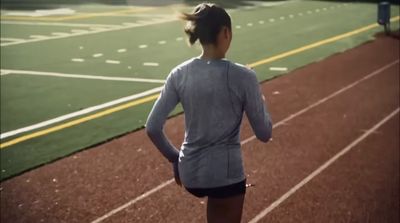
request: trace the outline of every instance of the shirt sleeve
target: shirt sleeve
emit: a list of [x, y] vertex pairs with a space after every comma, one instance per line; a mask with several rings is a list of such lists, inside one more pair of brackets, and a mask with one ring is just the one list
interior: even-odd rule
[[173, 79], [173, 72], [167, 78], [166, 82], [162, 91], [160, 95], [156, 101], [148, 117], [146, 124], [146, 131], [149, 137], [154, 144], [161, 153], [171, 162], [176, 162], [179, 157], [179, 151], [174, 147], [166, 136], [163, 130], [164, 125], [167, 119], [169, 114], [176, 106], [179, 102], [179, 97], [176, 90]]
[[272, 132], [272, 123], [265, 102], [261, 93], [261, 90], [255, 74], [254, 72], [250, 73], [250, 74], [245, 82], [244, 110], [247, 116], [253, 130], [257, 138], [263, 142], [267, 142], [271, 138]]

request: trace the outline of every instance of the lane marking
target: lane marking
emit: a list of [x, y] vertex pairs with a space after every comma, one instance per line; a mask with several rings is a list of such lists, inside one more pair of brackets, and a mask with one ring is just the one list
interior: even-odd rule
[[101, 217], [91, 222], [94, 223], [98, 223], [115, 214], [141, 200], [153, 194], [164, 187], [174, 182], [174, 179], [170, 179], [170, 180], [164, 182], [158, 186], [154, 188], [139, 196], [123, 205], [115, 209], [114, 209]]
[[247, 26], [251, 27], [252, 25], [253, 27], [253, 23], [247, 23]]
[[[299, 48], [282, 53], [278, 55], [263, 59], [251, 64], [249, 64], [250, 67], [254, 67], [284, 58], [289, 56], [294, 55], [307, 50], [314, 48], [343, 39], [375, 28], [379, 27], [379, 25], [374, 23], [369, 25], [349, 32], [342, 34], [326, 39], [307, 45]], [[393, 18], [392, 17], [391, 21], [398, 21], [400, 17], [400, 16], [397, 16]]]
[[159, 63], [151, 62], [146, 62], [142, 64], [145, 66], [159, 66]]
[[303, 16], [303, 13], [298, 13], [299, 16]]
[[127, 49], [118, 49], [117, 51], [118, 53], [122, 53], [127, 51]]
[[[72, 58], [71, 61], [76, 62], [83, 62], [86, 60], [82, 58]], [[36, 75], [37, 75], [37, 74], [36, 73]]]
[[294, 15], [290, 14], [289, 17], [290, 18], [294, 18]]
[[52, 35], [60, 36], [64, 36], [69, 34], [70, 33], [58, 32], [53, 32]]
[[[102, 104], [91, 107], [75, 112], [42, 122], [15, 130], [0, 134], [0, 139], [2, 139], [19, 134], [25, 132], [44, 127], [66, 120], [79, 116], [103, 109], [126, 102], [132, 101], [126, 104], [123, 104], [117, 107], [116, 106], [117, 110], [113, 110], [114, 108], [98, 113], [85, 117], [81, 118], [79, 122], [76, 120], [66, 123], [47, 129], [42, 130], [31, 134], [14, 139], [4, 143], [0, 144], [0, 148], [2, 149], [8, 146], [10, 146], [23, 141], [53, 132], [88, 121], [95, 118], [100, 117], [113, 112], [121, 110], [120, 108], [126, 108], [131, 107], [135, 105], [142, 104], [151, 100], [154, 100], [163, 87], [157, 87], [143, 92], [118, 99]], [[131, 100], [140, 99], [136, 101]]]
[[[350, 84], [343, 88], [342, 88], [326, 97], [325, 97], [295, 113], [291, 114], [282, 120], [273, 125], [273, 129], [285, 124], [285, 123], [294, 118], [319, 105], [353, 87], [361, 82], [374, 76], [378, 74], [393, 65], [399, 62], [397, 59], [396, 61], [384, 66], [381, 68], [354, 82]], [[142, 199], [149, 196], [165, 187], [174, 182], [173, 178], [162, 183], [156, 187], [149, 191], [141, 195], [122, 205], [112, 210], [106, 214], [102, 216], [91, 222], [92, 223], [98, 223], [106, 219], [139, 201], [138, 199], [139, 197]], [[240, 142], [242, 146], [243, 145], [257, 138], [254, 135]]]
[[88, 30], [76, 29], [72, 29], [71, 32], [74, 33], [83, 33], [90, 32]]
[[117, 25], [105, 24], [101, 24], [81, 23], [68, 23], [48, 22], [36, 22], [18, 21], [1, 21], [1, 24], [18, 25], [22, 25], [41, 26], [55, 26], [74, 27], [108, 27], [110, 28], [121, 27]]
[[122, 62], [115, 60], [106, 60], [105, 63], [112, 64], [119, 64]]
[[286, 71], [289, 69], [286, 67], [270, 67], [269, 70], [274, 71]]
[[286, 18], [283, 16], [281, 16], [280, 19], [283, 20]]
[[400, 108], [397, 108], [383, 119], [376, 124], [371, 128], [348, 145], [334, 156], [327, 161], [317, 169], [284, 194], [278, 199], [252, 219], [248, 223], [256, 223], [259, 221], [269, 213], [292, 195], [298, 190], [327, 168], [338, 159], [347, 153], [353, 148], [384, 124], [389, 120], [399, 113]]
[[236, 29], [240, 29], [242, 27], [240, 25], [236, 25]]
[[160, 41], [157, 43], [161, 45], [168, 43], [164, 40]]
[[16, 45], [30, 43], [34, 42], [38, 42], [57, 39], [69, 38], [79, 36], [102, 33], [107, 32], [111, 32], [120, 30], [124, 30], [133, 28], [146, 26], [159, 24], [178, 21], [178, 19], [176, 18], [171, 18], [169, 19], [158, 19], [147, 23], [139, 24], [134, 23], [134, 24], [124, 26], [112, 27], [107, 29], [101, 30], [93, 30], [82, 32], [76, 32], [69, 34], [65, 36], [50, 36], [45, 38], [37, 39], [31, 39], [19, 42], [3, 43], [0, 44], [1, 47]]
[[177, 36], [176, 41], [182, 41], [183, 39], [183, 37], [178, 37]]
[[[137, 82], [148, 83], [161, 83], [161, 84], [165, 83], [165, 80], [155, 79], [134, 78], [126, 77], [115, 77], [103, 76], [93, 75], [71, 74], [63, 73], [49, 72], [37, 71], [17, 70], [1, 69], [2, 73], [3, 72], [26, 75], [44, 76], [61, 77], [69, 78], [86, 79], [100, 80], [117, 81]], [[83, 62], [86, 60], [79, 58], [74, 58], [75, 62]]]
[[261, 21], [260, 19], [259, 24], [264, 24], [265, 23], [262, 19]]
[[[377, 27], [377, 25], [373, 24], [370, 25], [344, 34], [343, 34], [330, 38], [302, 47], [281, 54], [268, 58], [258, 61], [249, 65], [249, 66], [254, 67], [284, 58], [298, 53], [315, 47], [329, 43], [334, 41], [334, 39], [339, 39], [351, 36], [368, 30]], [[4, 148], [4, 147], [13, 145], [19, 143], [19, 142], [27, 140], [27, 139], [18, 141], [19, 137], [17, 139], [6, 142], [2, 144], [0, 144], [0, 148]], [[400, 16], [399, 16], [392, 18], [391, 21], [394, 21], [399, 20]], [[34, 133], [29, 134], [32, 135], [36, 133]]]
[[148, 46], [144, 44], [137, 46], [142, 49], [149, 47]]
[[42, 39], [49, 38], [48, 36], [40, 35], [30, 35], [30, 38], [38, 39]]

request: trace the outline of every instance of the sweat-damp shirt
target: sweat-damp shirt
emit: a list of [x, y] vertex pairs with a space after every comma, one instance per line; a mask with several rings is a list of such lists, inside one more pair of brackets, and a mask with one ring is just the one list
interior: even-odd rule
[[[197, 58], [193, 58], [179, 65], [171, 71], [162, 90], [149, 115], [146, 125], [146, 131], [155, 145], [170, 162], [179, 162], [179, 176], [183, 185], [188, 188], [207, 188], [223, 186], [239, 182], [245, 179], [241, 152], [240, 137], [240, 128], [244, 111], [258, 140], [267, 142], [271, 136], [272, 126], [271, 120], [261, 93], [255, 72], [242, 65], [236, 64], [224, 59], [220, 60], [208, 60]], [[179, 151], [169, 141], [163, 131], [164, 124], [169, 114], [178, 103], [182, 103], [185, 120], [185, 138]]]

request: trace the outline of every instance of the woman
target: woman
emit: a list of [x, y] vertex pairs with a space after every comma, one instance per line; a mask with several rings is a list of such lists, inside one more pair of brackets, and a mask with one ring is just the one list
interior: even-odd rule
[[[239, 135], [243, 112], [245, 112], [258, 139], [266, 143], [271, 138], [272, 124], [263, 100], [255, 73], [252, 70], [224, 59], [232, 38], [231, 21], [230, 17], [224, 9], [214, 4], [203, 3], [195, 7], [193, 14], [182, 14], [182, 19], [188, 21], [184, 30], [192, 46], [198, 39], [202, 47], [202, 54], [183, 63], [174, 68], [167, 78], [164, 88], [149, 115], [146, 126], [147, 133], [154, 144], [167, 159], [172, 163], [176, 183], [184, 186], [187, 191], [197, 197], [208, 197], [207, 206], [207, 219], [209, 223], [240, 222], [241, 218], [246, 187], [246, 180], [243, 168]], [[179, 102], [183, 105], [185, 116], [185, 138], [180, 151], [175, 148], [169, 141], [162, 130], [168, 115]]]

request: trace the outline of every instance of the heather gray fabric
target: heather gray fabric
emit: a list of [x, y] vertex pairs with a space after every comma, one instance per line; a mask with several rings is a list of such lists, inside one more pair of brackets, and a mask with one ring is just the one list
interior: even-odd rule
[[[206, 188], [224, 186], [239, 182], [245, 179], [242, 160], [239, 134], [243, 113], [245, 111], [256, 136], [262, 141], [267, 142], [271, 136], [272, 126], [269, 114], [263, 101], [255, 72], [241, 65], [235, 64], [227, 60], [205, 60], [197, 58], [193, 58], [181, 64], [172, 70], [161, 93], [149, 115], [146, 126], [147, 132], [153, 142], [165, 157], [171, 162], [179, 161], [179, 175], [184, 186], [190, 188]], [[185, 120], [185, 139], [179, 151], [169, 142], [162, 130], [168, 115], [179, 102], [183, 105]]]

